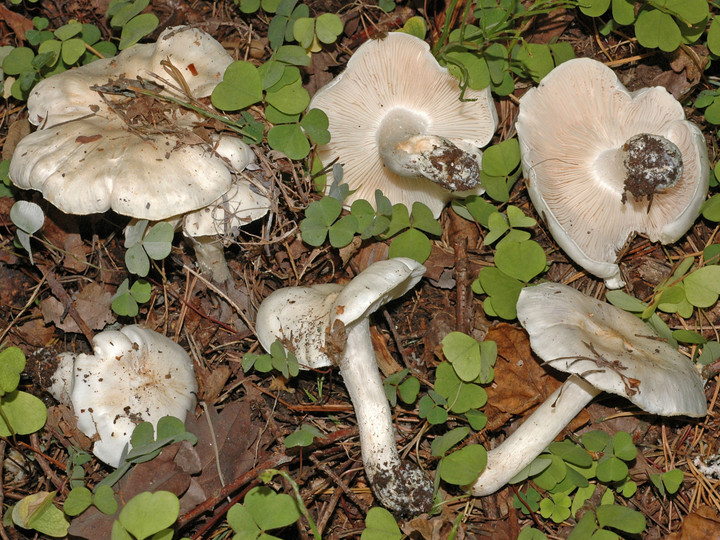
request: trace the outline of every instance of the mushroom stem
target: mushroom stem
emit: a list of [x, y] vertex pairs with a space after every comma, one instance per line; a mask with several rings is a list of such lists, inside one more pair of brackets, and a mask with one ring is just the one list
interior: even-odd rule
[[652, 199], [653, 195], [673, 186], [682, 178], [683, 170], [682, 152], [673, 142], [662, 136], [645, 133], [641, 133], [628, 139], [621, 148], [623, 163], [626, 173], [622, 200], [624, 204], [628, 191], [637, 199], [645, 197]]
[[416, 112], [398, 108], [389, 112], [381, 122], [377, 132], [378, 149], [383, 163], [390, 171], [404, 177], [423, 177], [436, 183], [446, 189], [454, 191], [464, 191], [477, 187], [480, 183], [479, 173], [480, 167], [477, 158], [472, 152], [462, 149], [445, 137], [426, 133], [430, 127], [430, 119]]
[[393, 511], [416, 515], [428, 511], [433, 505], [433, 483], [425, 473], [413, 463], [401, 461], [397, 451], [391, 412], [378, 369], [372, 344], [368, 319], [364, 318], [357, 323], [346, 328], [346, 346], [339, 363], [339, 368], [354, 407], [359, 431], [362, 457], [366, 474], [375, 494], [382, 505]]
[[564, 384], [546, 399], [520, 427], [496, 448], [488, 452], [487, 465], [473, 486], [473, 495], [478, 496], [489, 495], [499, 490], [539, 455], [572, 420], [600, 391], [588, 382], [573, 374], [566, 380]]
[[192, 243], [196, 256], [197, 262], [202, 272], [211, 272], [212, 280], [217, 283], [223, 283], [231, 279], [231, 273], [225, 258], [223, 245], [216, 236], [198, 236], [196, 237], [189, 237]]

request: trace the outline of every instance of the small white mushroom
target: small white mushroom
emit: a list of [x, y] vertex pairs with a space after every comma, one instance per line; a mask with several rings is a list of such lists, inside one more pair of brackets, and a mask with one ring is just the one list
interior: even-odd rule
[[279, 289], [265, 299], [258, 310], [256, 329], [261, 344], [267, 351], [275, 340], [279, 340], [296, 355], [301, 368], [310, 369], [338, 365], [356, 413], [363, 461], [368, 480], [381, 505], [397, 512], [416, 514], [428, 511], [433, 503], [433, 484], [424, 472], [410, 462], [403, 462], [398, 455], [391, 412], [377, 365], [370, 335], [369, 316], [382, 305], [405, 294], [422, 278], [425, 268], [414, 260], [401, 257], [375, 263], [359, 274], [346, 286], [331, 284]]
[[195, 406], [197, 387], [192, 360], [184, 349], [168, 338], [154, 331], [135, 325], [129, 325], [118, 331], [108, 330], [97, 334], [93, 339], [93, 354], [62, 354], [49, 391], [58, 401], [72, 407], [78, 419], [78, 428], [87, 436], [95, 440], [92, 451], [100, 460], [114, 467], [119, 467], [123, 450], [129, 441], [136, 424], [146, 421], [156, 426], [159, 419], [169, 415], [184, 421], [186, 414]]
[[[193, 98], [208, 97], [233, 59], [219, 43], [203, 31], [188, 27], [177, 27], [164, 30], [156, 43], [135, 45], [112, 58], [102, 59], [45, 79], [34, 88], [28, 100], [29, 119], [38, 129], [20, 141], [13, 154], [8, 175], [19, 188], [41, 190], [45, 199], [66, 213], [83, 215], [111, 210], [133, 218], [154, 221], [179, 218], [188, 213], [207, 208], [213, 209], [232, 199], [230, 210], [241, 221], [256, 219], [268, 211], [269, 203], [262, 194], [250, 188], [247, 180], [238, 176], [254, 158], [252, 150], [237, 137], [223, 136], [213, 144], [203, 142], [191, 132], [201, 117], [177, 107], [150, 106], [135, 113], [130, 112], [137, 99], [123, 94], [124, 87], [141, 87], [138, 77], [155, 82], [153, 74], [170, 79], [165, 68], [171, 66], [178, 70]], [[202, 245], [199, 250], [200, 266], [217, 268], [217, 281], [224, 281], [229, 275], [221, 248], [208, 255]], [[153, 91], [164, 96], [169, 95], [167, 89], [152, 87]], [[205, 264], [205, 255], [217, 264]], [[243, 199], [250, 192], [251, 199]], [[197, 236], [193, 230], [188, 235]]]
[[374, 191], [379, 188], [393, 203], [402, 203], [409, 207], [416, 201], [426, 204], [437, 217], [454, 192], [480, 193], [484, 191], [479, 184], [481, 148], [490, 142], [497, 125], [497, 116], [489, 88], [481, 91], [467, 89], [462, 102], [458, 80], [436, 61], [425, 42], [406, 33], [394, 32], [381, 39], [368, 41], [358, 48], [347, 64], [345, 71], [316, 93], [309, 106], [323, 110], [329, 118], [330, 144], [318, 147], [318, 155], [326, 166], [337, 157], [344, 167], [343, 179], [355, 192], [346, 200], [348, 204], [357, 199], [374, 200]]
[[523, 167], [531, 199], [558, 244], [572, 260], [596, 276], [604, 278], [608, 287], [619, 288], [624, 284], [616, 260], [617, 253], [635, 232], [646, 234], [650, 240], [671, 243], [679, 239], [695, 221], [708, 190], [709, 164], [705, 140], [698, 127], [686, 120], [682, 106], [661, 86], [630, 92], [621, 84], [612, 70], [599, 62], [584, 58], [571, 60], [560, 65], [521, 98], [517, 129], [521, 147]]
[[637, 317], [616, 307], [587, 296], [570, 287], [552, 282], [522, 289], [517, 305], [518, 318], [529, 334], [532, 350], [553, 369], [572, 374], [561, 387], [546, 399], [521, 426], [497, 447], [488, 452], [487, 466], [473, 486], [474, 496], [493, 494], [536, 458], [589, 402], [601, 391], [610, 392], [626, 398], [649, 413], [665, 416], [685, 415], [695, 417], [706, 416], [707, 408], [702, 379], [692, 362], [671, 346]]

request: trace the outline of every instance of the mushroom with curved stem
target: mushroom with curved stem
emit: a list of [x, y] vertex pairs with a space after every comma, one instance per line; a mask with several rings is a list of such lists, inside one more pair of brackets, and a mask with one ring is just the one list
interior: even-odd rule
[[537, 88], [529, 90], [520, 100], [520, 110], [516, 126], [521, 147], [523, 169], [528, 182], [528, 192], [537, 211], [547, 224], [555, 240], [570, 258], [589, 272], [603, 279], [609, 288], [618, 288], [624, 285], [616, 259], [618, 253], [635, 232], [646, 234], [651, 241], [665, 244], [677, 241], [695, 221], [708, 190], [709, 170], [706, 142], [698, 127], [686, 120], [682, 105], [662, 87], [647, 88], [629, 93], [610, 68], [594, 60], [583, 58], [568, 61], [558, 66], [543, 79]]
[[683, 415], [701, 418], [708, 412], [702, 379], [692, 362], [654, 333], [651, 328], [634, 315], [585, 295], [570, 287], [554, 283], [544, 283], [523, 289], [517, 304], [518, 318], [529, 334], [532, 350], [550, 366], [571, 375], [562, 386], [546, 399], [521, 426], [497, 447], [488, 452], [487, 465], [472, 488], [474, 496], [489, 495], [505, 486], [513, 477], [533, 461], [592, 399], [603, 390], [622, 396], [649, 413], [665, 416]]
[[92, 342], [94, 354], [62, 353], [49, 390], [58, 401], [72, 407], [78, 419], [78, 428], [88, 437], [96, 439], [92, 451], [102, 461], [117, 468], [120, 464], [123, 451], [131, 436], [136, 424], [146, 421], [156, 426], [159, 419], [165, 416], [174, 416], [184, 421], [186, 414], [195, 406], [197, 389], [193, 363], [186, 351], [170, 339], [152, 330], [131, 324], [117, 331], [107, 330], [96, 334]]
[[479, 179], [481, 148], [490, 142], [497, 125], [497, 115], [488, 87], [482, 91], [467, 89], [463, 101], [458, 80], [436, 61], [425, 42], [413, 36], [399, 32], [393, 32], [381, 39], [368, 41], [357, 49], [342, 73], [313, 96], [309, 107], [322, 109], [329, 118], [330, 143], [319, 146], [317, 152], [324, 164], [338, 157], [343, 166], [343, 178], [355, 192], [346, 199], [347, 204], [358, 199], [373, 201], [375, 190], [379, 189], [394, 203], [403, 203], [410, 208], [414, 202], [426, 203], [436, 218], [455, 192], [464, 195], [484, 192]]
[[401, 460], [397, 450], [391, 412], [378, 369], [370, 335], [369, 316], [382, 305], [405, 294], [422, 278], [425, 268], [412, 259], [396, 258], [375, 263], [359, 274], [346, 286], [332, 284], [285, 288], [274, 292], [265, 299], [258, 310], [256, 329], [261, 344], [267, 351], [275, 340], [279, 340], [296, 355], [301, 368], [306, 369], [338, 365], [356, 413], [363, 463], [371, 487], [382, 505], [396, 512], [418, 514], [429, 510], [433, 503], [433, 483], [417, 465]]
[[[204, 118], [184, 108], [166, 103], [161, 97], [197, 104], [196, 98], [208, 97], [233, 59], [219, 43], [206, 33], [191, 27], [176, 27], [163, 30], [156, 43], [134, 45], [112, 58], [103, 59], [47, 78], [36, 85], [28, 100], [29, 120], [39, 128], [21, 140], [14, 150], [8, 175], [19, 188], [40, 190], [47, 201], [66, 213], [83, 215], [111, 210], [136, 219], [155, 221], [181, 217], [214, 204], [232, 189], [234, 184], [247, 182], [236, 177], [254, 158], [253, 151], [238, 138], [211, 134], [203, 140], [193, 130]], [[133, 89], [144, 84], [132, 77], [148, 78], [163, 73], [167, 66], [175, 77], [184, 77], [178, 84], [184, 90], [174, 92], [171, 83], [153, 88], [159, 99], [148, 104], [144, 113], [133, 112], [133, 103], [150, 97], [135, 94]], [[250, 204], [257, 208], [257, 199], [263, 195], [257, 194]]]

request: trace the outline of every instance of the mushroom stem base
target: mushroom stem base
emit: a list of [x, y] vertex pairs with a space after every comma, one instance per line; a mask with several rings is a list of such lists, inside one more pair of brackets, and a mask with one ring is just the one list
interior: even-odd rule
[[433, 505], [433, 484], [429, 477], [414, 464], [401, 461], [396, 445], [394, 429], [390, 407], [385, 393], [372, 346], [369, 324], [366, 318], [356, 324], [346, 328], [346, 347], [338, 365], [354, 407], [359, 430], [362, 456], [366, 474], [375, 494], [382, 505], [395, 512], [415, 515], [428, 511]]
[[548, 397], [518, 429], [496, 448], [488, 452], [487, 465], [473, 486], [472, 491], [475, 496], [490, 495], [503, 487], [515, 476], [538, 456], [572, 420], [600, 391], [576, 375], [571, 375], [561, 387]]

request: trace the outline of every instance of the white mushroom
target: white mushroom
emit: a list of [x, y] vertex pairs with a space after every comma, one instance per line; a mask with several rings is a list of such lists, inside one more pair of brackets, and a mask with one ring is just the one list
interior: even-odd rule
[[487, 465], [472, 488], [475, 496], [488, 495], [502, 488], [513, 477], [537, 457], [587, 404], [602, 390], [622, 396], [649, 413], [665, 416], [683, 415], [701, 417], [708, 413], [702, 379], [692, 362], [661, 338], [639, 318], [618, 308], [585, 295], [570, 287], [553, 282], [522, 289], [517, 306], [518, 318], [529, 334], [532, 350], [552, 368], [572, 374], [520, 427], [495, 449], [489, 451]]
[[50, 391], [61, 403], [72, 406], [78, 419], [78, 428], [94, 441], [93, 452], [100, 460], [114, 467], [119, 467], [123, 450], [129, 441], [136, 424], [146, 421], [156, 426], [159, 419], [169, 415], [184, 421], [186, 414], [195, 406], [197, 387], [192, 360], [184, 349], [168, 338], [154, 331], [131, 324], [118, 331], [108, 330], [97, 334], [93, 339], [93, 354], [62, 354]]
[[661, 86], [630, 92], [621, 84], [612, 70], [599, 62], [585, 58], [571, 60], [560, 65], [521, 98], [517, 129], [521, 147], [523, 167], [531, 199], [558, 244], [570, 258], [594, 275], [605, 279], [607, 287], [618, 288], [623, 285], [616, 259], [617, 254], [634, 232], [646, 234], [651, 241], [670, 243], [679, 239], [696, 219], [708, 189], [709, 165], [705, 140], [698, 127], [686, 120], [682, 106]]
[[[256, 192], [246, 205], [237, 195], [248, 190], [232, 186], [248, 182], [236, 177], [254, 158], [252, 151], [239, 138], [224, 136], [213, 143], [202, 142], [191, 130], [202, 118], [173, 106], [164, 107], [157, 103], [133, 109], [138, 101], [132, 88], [143, 86], [136, 76], [154, 82], [153, 74], [168, 78], [166, 67], [174, 67], [183, 77], [187, 91], [195, 98], [207, 97], [221, 80], [225, 69], [233, 60], [222, 46], [205, 32], [189, 27], [165, 29], [155, 44], [138, 44], [111, 58], [99, 60], [45, 79], [34, 88], [28, 100], [29, 118], [39, 129], [20, 141], [11, 160], [9, 175], [18, 188], [41, 190], [45, 199], [66, 213], [83, 215], [111, 210], [134, 218], [154, 221], [177, 217], [204, 208], [223, 198], [233, 197], [242, 210], [251, 207], [253, 215], [258, 217], [258, 201], [265, 198]], [[169, 96], [167, 89], [151, 87], [159, 95]], [[266, 198], [260, 205], [266, 212], [269, 205]]]
[[210, 273], [215, 282], [224, 282], [232, 278], [225, 259], [223, 239], [235, 237], [237, 229], [264, 216], [270, 210], [270, 202], [253, 183], [241, 176], [242, 171], [257, 160], [251, 149], [237, 137], [222, 137], [214, 150], [217, 154], [226, 159], [234, 174], [234, 180], [229, 190], [210, 205], [185, 215], [182, 221], [183, 234], [192, 242], [200, 269]]
[[319, 108], [328, 115], [331, 142], [318, 148], [318, 155], [326, 165], [336, 158], [344, 165], [344, 179], [355, 192], [346, 200], [348, 204], [359, 198], [373, 202], [375, 189], [380, 189], [393, 203], [403, 203], [410, 208], [415, 201], [425, 203], [437, 218], [454, 191], [483, 193], [479, 178], [481, 148], [490, 142], [497, 125], [497, 116], [489, 88], [481, 91], [467, 89], [462, 102], [458, 80], [436, 61], [425, 42], [409, 34], [394, 32], [381, 39], [369, 40], [356, 50], [343, 73], [317, 92], [311, 101], [310, 108]]
[[346, 286], [330, 284], [279, 289], [267, 297], [259, 307], [256, 325], [258, 338], [267, 351], [275, 340], [279, 340], [296, 355], [301, 368], [310, 369], [338, 365], [356, 413], [363, 461], [368, 481], [381, 504], [396, 512], [418, 514], [429, 510], [433, 503], [433, 483], [415, 464], [401, 461], [396, 446], [391, 412], [378, 369], [370, 336], [369, 316], [382, 305], [405, 294], [422, 278], [425, 268], [413, 259], [396, 258], [377, 262], [358, 275]]

